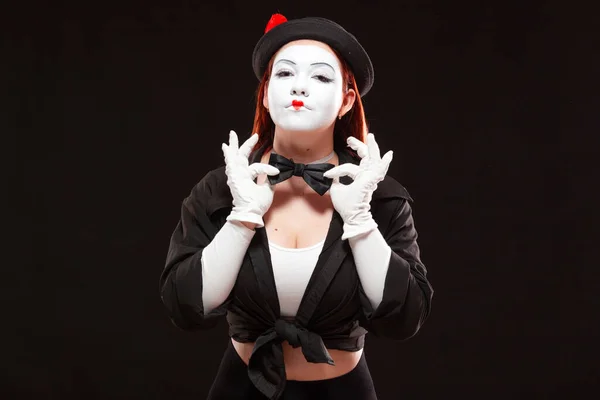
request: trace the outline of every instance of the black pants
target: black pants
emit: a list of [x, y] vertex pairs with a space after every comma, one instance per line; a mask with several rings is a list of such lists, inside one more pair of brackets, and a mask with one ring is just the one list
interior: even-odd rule
[[[363, 351], [361, 359], [355, 368], [347, 374], [335, 378], [315, 381], [287, 381], [283, 396], [283, 400], [330, 400], [377, 400], [373, 383]], [[263, 400], [267, 398], [256, 389], [248, 377], [246, 365], [237, 353], [230, 340], [221, 363], [215, 380], [208, 395], [207, 400]]]

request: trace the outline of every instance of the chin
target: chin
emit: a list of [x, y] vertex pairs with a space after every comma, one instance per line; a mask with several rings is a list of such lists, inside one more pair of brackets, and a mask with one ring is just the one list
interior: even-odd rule
[[311, 121], [301, 120], [296, 119], [292, 120], [287, 119], [280, 121], [274, 123], [285, 131], [296, 132], [300, 133], [305, 132], [309, 133], [312, 132], [325, 129], [330, 126], [334, 122], [324, 123], [322, 121], [319, 123]]
[[319, 129], [319, 127], [317, 126], [300, 126], [296, 124], [291, 124], [289, 125], [284, 125], [280, 127], [284, 129], [285, 130], [290, 132], [301, 133], [309, 133]]

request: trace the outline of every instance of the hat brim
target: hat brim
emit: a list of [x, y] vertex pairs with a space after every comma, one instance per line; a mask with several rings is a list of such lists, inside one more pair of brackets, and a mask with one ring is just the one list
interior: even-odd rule
[[374, 69], [371, 61], [366, 51], [354, 36], [339, 25], [332, 21], [322, 18], [310, 17], [300, 19], [290, 20], [274, 27], [261, 37], [254, 49], [252, 59], [253, 69], [257, 78], [261, 80], [272, 57], [281, 47], [292, 41], [304, 39], [316, 40], [325, 43], [339, 53], [349, 65], [354, 75], [360, 95], [365, 96], [372, 87], [374, 80]]

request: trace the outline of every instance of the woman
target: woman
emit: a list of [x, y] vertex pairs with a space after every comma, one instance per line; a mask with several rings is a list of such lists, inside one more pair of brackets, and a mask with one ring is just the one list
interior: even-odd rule
[[212, 328], [220, 317], [227, 316], [231, 339], [208, 399], [287, 399], [291, 398], [358, 399], [377, 399], [363, 350], [366, 332], [392, 339], [406, 339], [414, 336], [428, 316], [433, 292], [420, 259], [408, 193], [399, 183], [386, 175], [392, 156], [391, 150], [382, 156], [373, 135], [367, 134], [361, 99], [373, 84], [373, 68], [369, 57], [357, 40], [340, 26], [323, 18], [288, 19], [275, 13], [253, 53], [253, 68], [260, 82], [253, 135], [240, 146], [236, 134], [231, 131], [228, 145], [222, 145], [226, 165], [208, 173], [183, 202], [180, 220], [172, 236], [166, 266], [160, 280], [161, 297], [175, 325], [187, 330]]

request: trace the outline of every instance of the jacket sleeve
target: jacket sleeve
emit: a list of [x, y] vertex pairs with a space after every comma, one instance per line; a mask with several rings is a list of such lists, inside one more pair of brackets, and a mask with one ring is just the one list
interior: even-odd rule
[[[360, 292], [362, 311], [361, 326], [378, 337], [400, 340], [408, 339], [416, 334], [429, 315], [433, 290], [426, 277], [427, 271], [420, 259], [420, 253], [417, 241], [417, 232], [414, 225], [411, 207], [407, 199], [386, 202], [380, 210], [381, 218], [377, 218], [379, 226], [386, 241], [392, 250], [384, 287], [382, 300], [378, 307], [374, 310], [361, 285]], [[386, 227], [383, 221], [389, 221]]]
[[205, 315], [202, 299], [203, 286], [202, 277], [202, 254], [204, 249], [213, 239], [220, 227], [209, 218], [204, 204], [211, 194], [205, 177], [182, 203], [180, 219], [171, 237], [165, 266], [160, 277], [159, 287], [161, 299], [173, 323], [178, 327], [185, 330], [209, 329], [216, 325], [220, 317], [225, 316], [227, 306], [231, 299], [231, 294], [225, 302]]

